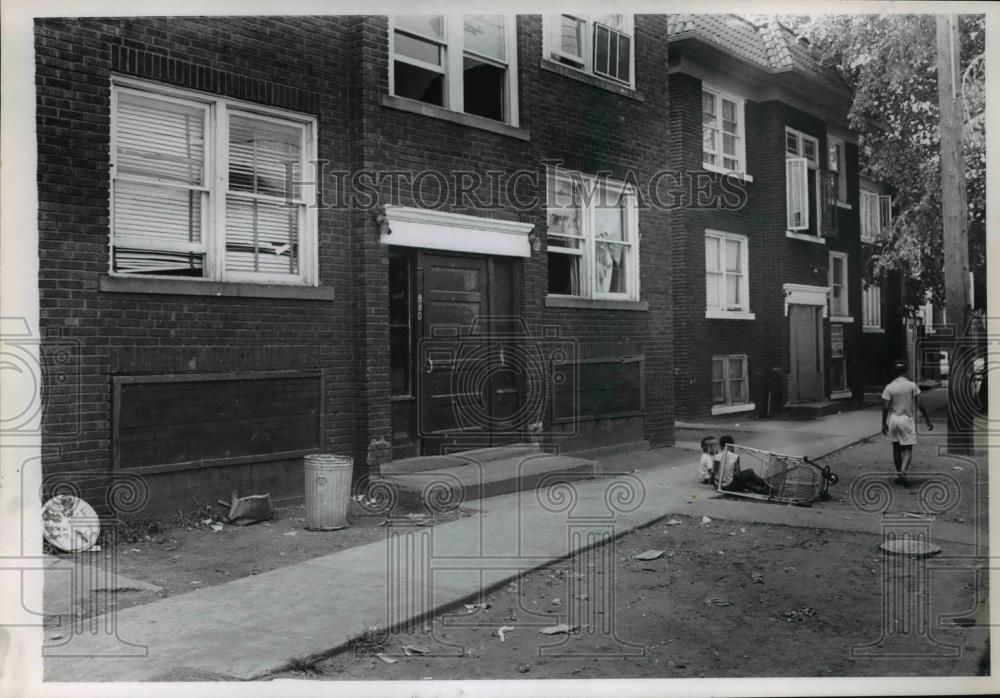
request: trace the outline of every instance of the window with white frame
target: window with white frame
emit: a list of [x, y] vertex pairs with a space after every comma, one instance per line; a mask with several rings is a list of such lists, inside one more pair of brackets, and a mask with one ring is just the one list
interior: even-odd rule
[[564, 15], [544, 16], [545, 55], [548, 59], [578, 70], [630, 86], [634, 85], [634, 50], [633, 45], [634, 27], [632, 15], [623, 14], [609, 15]]
[[818, 202], [821, 200], [819, 166], [819, 143], [818, 139], [793, 129], [786, 127], [785, 153], [786, 157], [786, 199], [787, 229], [792, 232], [815, 236], [820, 236], [821, 226]]
[[874, 192], [862, 190], [860, 194], [861, 239], [866, 242], [871, 242], [881, 235], [890, 233], [892, 224], [891, 197]]
[[391, 18], [391, 45], [390, 82], [392, 94], [461, 112], [517, 125], [516, 94], [516, 54], [514, 17], [502, 15], [477, 15], [455, 16], [433, 15], [399, 15]]
[[706, 317], [748, 316], [749, 312], [748, 289], [748, 249], [746, 236], [716, 231], [706, 231], [705, 237], [706, 279]]
[[881, 290], [879, 284], [872, 284], [864, 288], [863, 293], [862, 313], [863, 323], [863, 329], [874, 330], [882, 329], [882, 305]]
[[560, 170], [550, 170], [547, 185], [547, 229], [548, 293], [555, 295], [630, 300], [638, 300], [638, 254], [637, 213], [634, 193], [621, 183]]
[[709, 86], [703, 86], [703, 164], [708, 169], [741, 172], [746, 172], [745, 141], [745, 100], [719, 91]]
[[123, 274], [306, 285], [315, 281], [315, 213], [309, 205], [313, 196], [299, 185], [306, 162], [315, 159], [316, 120], [310, 117], [136, 81], [117, 79], [112, 84], [111, 169], [111, 272]]
[[838, 252], [830, 252], [829, 259], [830, 303], [830, 315], [834, 317], [849, 317], [848, 290], [848, 257], [846, 253]]
[[747, 355], [717, 355], [712, 357], [712, 401], [715, 406], [745, 404], [749, 402]]
[[839, 139], [830, 137], [828, 140], [828, 162], [829, 170], [834, 173], [833, 182], [834, 194], [836, 201], [843, 203], [847, 202], [846, 166], [844, 141]]

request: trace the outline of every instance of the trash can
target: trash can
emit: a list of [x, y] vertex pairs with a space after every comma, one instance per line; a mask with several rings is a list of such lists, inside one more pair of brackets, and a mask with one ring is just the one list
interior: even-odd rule
[[306, 528], [310, 530], [334, 530], [348, 527], [347, 515], [353, 467], [353, 458], [332, 454], [313, 454], [304, 456]]

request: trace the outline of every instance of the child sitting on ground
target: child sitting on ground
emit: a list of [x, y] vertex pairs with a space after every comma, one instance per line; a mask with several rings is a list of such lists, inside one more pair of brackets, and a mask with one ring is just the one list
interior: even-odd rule
[[716, 473], [716, 478], [721, 481], [721, 491], [742, 492], [749, 491], [764, 494], [770, 494], [771, 487], [751, 469], [742, 469], [740, 465], [740, 458], [728, 445], [736, 443], [731, 435], [723, 435], [719, 440], [719, 446], [721, 453], [717, 456]]
[[698, 472], [700, 478], [703, 484], [715, 485], [715, 462], [714, 457], [718, 452], [718, 444], [716, 440], [713, 436], [706, 436], [701, 441], [701, 448], [702, 452], [700, 456]]

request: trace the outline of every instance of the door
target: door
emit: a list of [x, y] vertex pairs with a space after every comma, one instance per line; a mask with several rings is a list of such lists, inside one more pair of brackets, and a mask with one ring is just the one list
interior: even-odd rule
[[417, 259], [417, 325], [419, 333], [417, 354], [419, 430], [422, 454], [432, 454], [495, 445], [516, 440], [518, 431], [512, 421], [519, 407], [520, 376], [511, 360], [513, 338], [505, 320], [516, 315], [514, 295], [516, 269], [513, 261], [495, 258], [419, 253]]
[[824, 382], [823, 367], [821, 306], [791, 304], [789, 309], [790, 363], [789, 390], [789, 402], [811, 402], [823, 399]]

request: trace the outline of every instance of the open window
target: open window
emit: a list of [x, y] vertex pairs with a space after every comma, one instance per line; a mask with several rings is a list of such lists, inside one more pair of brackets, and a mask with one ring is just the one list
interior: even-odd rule
[[119, 274], [290, 284], [315, 283], [315, 212], [310, 209], [310, 196], [299, 184], [307, 161], [315, 158], [315, 119], [294, 115], [231, 100], [118, 78], [112, 85], [111, 208], [111, 272]]
[[830, 171], [821, 171], [819, 167], [819, 142], [817, 138], [786, 127], [785, 149], [786, 161], [786, 205], [787, 229], [791, 237], [803, 237], [820, 241], [822, 237], [836, 236], [836, 203], [837, 173]]
[[632, 16], [623, 14], [603, 15], [580, 15], [564, 14], [545, 16], [544, 21], [545, 38], [544, 43], [545, 58], [554, 62], [628, 86], [634, 85], [634, 28]]
[[561, 170], [551, 170], [548, 176], [547, 223], [548, 293], [554, 295], [627, 300], [637, 300], [639, 296], [637, 211], [634, 192], [622, 183]]
[[517, 126], [516, 50], [514, 17], [503, 15], [477, 15], [455, 16], [433, 15], [399, 15], [391, 18], [391, 33], [390, 90], [394, 95]]

